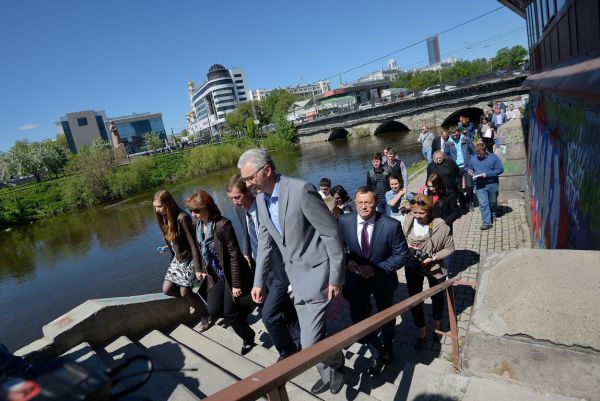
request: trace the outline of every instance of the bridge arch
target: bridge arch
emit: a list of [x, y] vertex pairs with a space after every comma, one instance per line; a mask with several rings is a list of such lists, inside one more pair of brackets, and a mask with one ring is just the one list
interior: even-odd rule
[[349, 131], [343, 128], [336, 128], [332, 130], [331, 130], [330, 134], [327, 139], [327, 141], [331, 141], [332, 140], [345, 138], [349, 135]]
[[404, 124], [400, 122], [394, 120], [390, 120], [383, 123], [376, 128], [373, 135], [377, 135], [385, 132], [396, 131], [409, 131], [409, 128]]
[[469, 118], [472, 123], [476, 126], [479, 124], [479, 120], [483, 112], [483, 108], [473, 107], [465, 107], [457, 110], [444, 119], [441, 125], [442, 127], [447, 128], [451, 126], [455, 126], [458, 124], [460, 116], [465, 116]]

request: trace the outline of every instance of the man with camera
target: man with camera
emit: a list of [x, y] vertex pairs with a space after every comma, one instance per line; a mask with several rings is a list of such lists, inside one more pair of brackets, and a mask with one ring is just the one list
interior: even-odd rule
[[[351, 319], [355, 324], [369, 317], [371, 308], [370, 297], [373, 295], [378, 312], [393, 305], [393, 295], [398, 283], [397, 270], [403, 267], [409, 257], [409, 253], [400, 222], [377, 211], [375, 190], [370, 187], [360, 187], [356, 193], [355, 201], [357, 212], [340, 215], [340, 230], [345, 243], [346, 252], [345, 257], [348, 268], [346, 275], [346, 285], [343, 291], [344, 296], [348, 299]], [[379, 338], [377, 332], [372, 332], [361, 340], [368, 345], [372, 357], [371, 364], [367, 371], [368, 375], [377, 376], [393, 356], [393, 342], [395, 319], [381, 328], [383, 344]]]

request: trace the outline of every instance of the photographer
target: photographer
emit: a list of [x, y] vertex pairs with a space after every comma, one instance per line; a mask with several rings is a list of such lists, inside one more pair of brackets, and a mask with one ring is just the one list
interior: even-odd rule
[[[444, 259], [454, 253], [454, 245], [450, 230], [442, 218], [433, 218], [433, 205], [430, 198], [422, 194], [417, 194], [411, 200], [411, 214], [407, 215], [403, 226], [403, 230], [406, 238], [411, 256], [405, 268], [405, 273], [409, 296], [416, 295], [422, 291], [424, 279], [427, 278], [430, 288], [446, 280], [447, 273]], [[414, 345], [415, 350], [421, 350], [427, 341], [427, 330], [423, 302], [411, 309], [413, 319], [419, 331], [418, 337]], [[432, 312], [434, 324], [432, 329], [441, 330], [441, 320], [443, 316], [444, 292], [432, 296]], [[433, 340], [439, 343], [440, 337], [433, 332]]]

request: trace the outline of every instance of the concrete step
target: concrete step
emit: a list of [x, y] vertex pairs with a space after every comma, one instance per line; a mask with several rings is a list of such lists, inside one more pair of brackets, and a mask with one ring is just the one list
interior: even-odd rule
[[98, 374], [98, 375], [106, 377], [105, 372], [107, 365], [87, 342], [83, 342], [61, 355], [63, 357], [73, 362], [76, 362], [85, 368]]
[[200, 356], [193, 351], [169, 337], [156, 330], [153, 330], [138, 341], [143, 346], [144, 346], [152, 358], [158, 361], [164, 366], [170, 369], [177, 369], [171, 374], [175, 377], [198, 397], [203, 398], [216, 392], [236, 382], [236, 379], [218, 367], [216, 362], [210, 362]]
[[[166, 333], [172, 338], [203, 356], [203, 357], [216, 363], [223, 369], [240, 379], [250, 376], [264, 367], [250, 359], [248, 359], [204, 336], [190, 328], [184, 325], [180, 325], [172, 331]], [[305, 400], [310, 401], [319, 399], [300, 387], [292, 383], [288, 383], [286, 387], [290, 399], [295, 400]]]
[[[324, 400], [331, 400], [350, 399], [358, 401], [377, 400], [386, 401], [391, 398], [378, 398], [363, 391], [366, 389], [371, 389], [370, 384], [371, 378], [367, 378], [364, 374], [362, 379], [357, 376], [363, 372], [356, 373], [353, 367], [355, 359], [360, 356], [354, 355], [351, 359], [346, 361], [347, 385], [340, 394], [334, 395], [329, 392], [319, 394], [318, 397]], [[242, 341], [232, 330], [216, 325], [205, 332], [201, 334], [224, 347], [236, 353], [241, 347]], [[278, 354], [272, 351], [261, 346], [255, 346], [252, 351], [245, 356], [262, 367], [267, 367], [272, 365], [277, 362]], [[302, 388], [308, 392], [320, 377], [316, 369], [311, 368], [295, 378], [292, 383]], [[385, 392], [387, 395], [391, 383], [381, 384], [387, 388]]]
[[[155, 359], [157, 358], [152, 358], [155, 371], [147, 382], [141, 388], [130, 394], [133, 397], [144, 397], [155, 400], [182, 401], [190, 401], [197, 400], [198, 397], [168, 373], [158, 371], [167, 368]], [[119, 361], [125, 358], [137, 355], [147, 355], [146, 351], [125, 336], [121, 336], [114, 341], [105, 346], [102, 350], [98, 350], [99, 355], [103, 357], [107, 360], [115, 361]], [[132, 373], [140, 370], [140, 363], [134, 362], [130, 367], [124, 370], [122, 374]], [[137, 382], [140, 377], [132, 378], [133, 382]], [[128, 386], [130, 382], [124, 382], [123, 385]]]

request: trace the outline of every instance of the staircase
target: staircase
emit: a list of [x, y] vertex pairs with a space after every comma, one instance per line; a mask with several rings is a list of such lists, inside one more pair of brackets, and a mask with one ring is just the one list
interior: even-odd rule
[[[123, 358], [141, 354], [149, 356], [154, 363], [155, 372], [147, 383], [130, 396], [159, 400], [183, 401], [204, 398], [266, 367], [276, 363], [278, 356], [256, 311], [249, 319], [256, 334], [257, 346], [244, 357], [239, 354], [242, 343], [235, 333], [221, 321], [202, 334], [198, 332], [198, 324], [180, 324], [173, 328], [151, 331], [135, 338], [121, 336], [100, 347], [91, 347], [86, 341], [67, 351], [63, 356], [99, 373]], [[373, 400], [377, 401], [400, 400], [442, 400], [446, 401], [493, 400], [570, 401], [574, 398], [539, 393], [521, 386], [452, 374], [452, 365], [448, 360], [436, 358], [431, 354], [416, 353], [411, 346], [399, 343], [396, 347], [396, 359], [375, 379], [364, 374], [370, 359], [365, 347], [355, 343], [345, 351], [346, 361], [347, 384], [339, 395], [327, 392], [314, 396], [309, 390], [319, 377], [316, 369], [311, 368], [285, 385], [290, 400]], [[138, 365], [129, 367], [122, 375], [141, 370]], [[140, 377], [131, 379], [133, 383]]]

